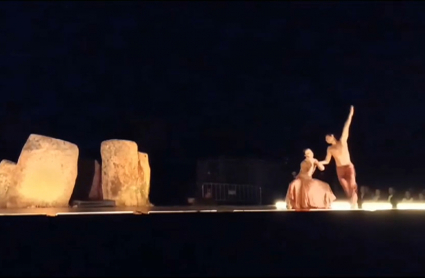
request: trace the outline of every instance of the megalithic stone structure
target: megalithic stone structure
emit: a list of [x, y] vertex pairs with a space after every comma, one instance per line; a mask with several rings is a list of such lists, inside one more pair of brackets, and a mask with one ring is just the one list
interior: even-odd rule
[[79, 150], [76, 144], [54, 138], [35, 134], [31, 134], [27, 140], [22, 150], [16, 167], [15, 178], [15, 184], [10, 187], [8, 193], [7, 208], [44, 207], [67, 207], [70, 198], [73, 191], [78, 172], [78, 162]]
[[101, 143], [102, 171], [102, 180], [103, 200], [114, 200], [117, 206], [145, 206], [145, 202], [141, 192], [139, 173], [139, 160], [138, 147], [136, 143], [132, 141], [122, 140], [108, 140]]

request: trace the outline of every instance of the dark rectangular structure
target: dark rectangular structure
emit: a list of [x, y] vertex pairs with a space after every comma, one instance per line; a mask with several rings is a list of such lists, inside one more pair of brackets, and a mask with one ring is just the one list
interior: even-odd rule
[[[250, 204], [267, 203], [273, 203], [276, 195], [285, 191], [288, 184], [290, 175], [286, 169], [283, 162], [279, 162], [256, 159], [217, 158], [213, 159], [198, 160], [197, 165], [197, 176], [198, 196], [204, 196], [206, 186], [210, 187], [213, 191], [214, 199], [219, 202], [226, 203], [238, 199], [238, 202], [246, 202]], [[228, 192], [233, 193], [232, 187], [240, 188], [237, 192], [244, 192], [243, 199], [241, 195], [233, 196]]]
[[200, 187], [201, 194], [201, 198], [207, 198], [207, 193], [211, 193], [213, 200], [219, 204], [251, 205], [262, 205], [262, 188], [258, 186], [239, 184], [213, 183], [202, 183]]

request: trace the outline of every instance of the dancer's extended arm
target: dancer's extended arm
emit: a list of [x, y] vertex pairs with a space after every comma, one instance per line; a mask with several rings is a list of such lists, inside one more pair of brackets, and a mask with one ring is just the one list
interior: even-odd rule
[[320, 171], [324, 171], [325, 168], [323, 164], [316, 159], [315, 159], [314, 163]]
[[348, 140], [349, 134], [349, 130], [351, 123], [354, 112], [354, 108], [352, 105], [350, 108], [350, 112], [348, 117], [344, 125], [344, 126], [340, 140], [342, 142], [346, 142]]
[[325, 160], [319, 162], [320, 164], [325, 165], [329, 164], [331, 160], [332, 156], [331, 152], [330, 151], [329, 147], [328, 146], [327, 153]]

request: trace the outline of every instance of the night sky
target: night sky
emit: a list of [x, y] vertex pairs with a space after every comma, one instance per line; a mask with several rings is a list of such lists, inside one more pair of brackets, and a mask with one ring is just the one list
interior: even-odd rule
[[[16, 161], [29, 133], [37, 133], [71, 141], [79, 145], [82, 157], [99, 158], [100, 142], [107, 139], [128, 139], [138, 142], [140, 151], [149, 152], [154, 179], [186, 184], [195, 180], [196, 159], [221, 155], [279, 160], [288, 159], [291, 170], [297, 170], [303, 157], [302, 148], [311, 147], [319, 159], [323, 159], [326, 151], [325, 134], [331, 132], [339, 136], [351, 104], [356, 107], [349, 142], [353, 162], [357, 165], [358, 183], [382, 187], [393, 184], [403, 187], [425, 187], [425, 146], [423, 140], [425, 133], [425, 5], [418, 2], [269, 2], [265, 1], [239, 2], [58, 2], [0, 2], [0, 100], [0, 157]], [[336, 175], [332, 163], [325, 177]]]

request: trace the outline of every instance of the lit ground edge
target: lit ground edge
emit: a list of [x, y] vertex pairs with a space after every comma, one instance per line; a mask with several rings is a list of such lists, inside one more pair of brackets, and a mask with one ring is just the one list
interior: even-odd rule
[[149, 211], [148, 214], [156, 214], [173, 213], [196, 213], [200, 211], [196, 210], [177, 210], [173, 211], [171, 210], [167, 211], [163, 210], [165, 211]]
[[[375, 202], [365, 201], [362, 205], [362, 209], [358, 210], [368, 211], [391, 210], [393, 209], [391, 204], [388, 202]], [[425, 203], [408, 202], [404, 203], [398, 203], [396, 209], [401, 210], [425, 210]], [[329, 210], [323, 210], [326, 211], [338, 211], [351, 210], [349, 203], [346, 201], [337, 201], [332, 204], [332, 208]], [[275, 205], [276, 209], [280, 211], [288, 211], [286, 208], [286, 202], [282, 201], [278, 201]], [[320, 211], [318, 210], [311, 210], [314, 211]]]
[[282, 210], [274, 209], [245, 209], [241, 210], [233, 210], [233, 212], [279, 212]]
[[48, 214], [44, 213], [0, 213], [0, 216], [45, 216]]
[[133, 211], [94, 211], [90, 212], [62, 212], [56, 213], [57, 216], [66, 215], [99, 215], [118, 214], [134, 214], [137, 212]]

